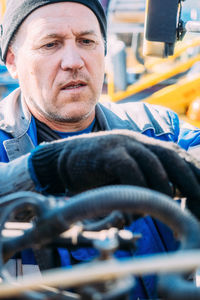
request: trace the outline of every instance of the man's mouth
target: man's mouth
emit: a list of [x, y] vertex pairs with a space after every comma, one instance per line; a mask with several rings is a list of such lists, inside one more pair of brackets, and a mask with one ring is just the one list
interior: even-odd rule
[[71, 82], [67, 84], [60, 89], [63, 90], [67, 90], [74, 89], [78, 89], [78, 88], [86, 86], [86, 83], [82, 82]]

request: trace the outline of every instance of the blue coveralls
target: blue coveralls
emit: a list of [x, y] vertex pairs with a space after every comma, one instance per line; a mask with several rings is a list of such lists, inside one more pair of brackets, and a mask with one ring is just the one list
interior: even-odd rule
[[[179, 119], [176, 114], [164, 108], [158, 108], [142, 103], [130, 103], [121, 105], [112, 103], [106, 104], [97, 104], [96, 109], [96, 117], [102, 130], [123, 129], [127, 129], [139, 132], [150, 137], [167, 141], [172, 141], [179, 144], [183, 148], [187, 150], [194, 147], [198, 147], [200, 143], [200, 131], [180, 127]], [[147, 254], [172, 251], [177, 248], [177, 242], [168, 228], [160, 222], [149, 217], [145, 217], [138, 220], [132, 224], [129, 228], [132, 232], [142, 233], [142, 238], [138, 244], [138, 248], [135, 255]], [[35, 122], [33, 117], [29, 116], [30, 119], [25, 126], [24, 136], [13, 136], [10, 132], [6, 132], [6, 126], [0, 126], [0, 162], [9, 162], [9, 152], [12, 156], [14, 152], [19, 151], [19, 156], [31, 151], [37, 144], [37, 132]], [[155, 276], [145, 276], [137, 280], [137, 285], [134, 294], [133, 299], [156, 299], [155, 288]], [[88, 261], [98, 253], [93, 249], [79, 249], [70, 253], [64, 249], [59, 249], [62, 266], [70, 266], [70, 255], [77, 261]], [[22, 258], [23, 264], [34, 264], [35, 261], [31, 251], [27, 250], [22, 252]], [[118, 251], [116, 255], [121, 258], [132, 255], [124, 251]], [[26, 140], [26, 151], [23, 152], [23, 144]], [[22, 109], [20, 117], [24, 114]], [[27, 114], [23, 117], [27, 120]], [[16, 112], [16, 117], [19, 115]]]

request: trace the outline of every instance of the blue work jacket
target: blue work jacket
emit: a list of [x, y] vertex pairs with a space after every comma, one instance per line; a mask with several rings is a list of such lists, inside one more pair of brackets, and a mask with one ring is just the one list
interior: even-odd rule
[[[116, 104], [112, 103], [96, 104], [96, 118], [102, 130], [125, 129], [129, 129], [160, 140], [171, 141], [178, 144], [183, 148], [187, 150], [195, 149], [195, 153], [199, 153], [200, 135], [200, 130], [194, 128], [192, 129], [181, 125], [178, 116], [173, 112], [164, 108], [150, 105], [141, 102], [139, 103]], [[0, 102], [0, 162], [8, 162], [28, 153], [37, 145], [37, 131], [34, 118], [30, 114], [20, 94], [20, 88]], [[142, 233], [142, 237], [139, 241], [137, 250], [135, 255], [149, 254], [156, 253], [174, 251], [177, 247], [177, 242], [173, 237], [172, 232], [163, 224], [157, 220], [153, 220], [150, 216], [138, 220], [132, 224], [129, 228], [132, 232]], [[156, 291], [155, 287], [156, 281], [154, 276], [145, 276], [141, 278], [137, 278], [137, 284], [133, 295], [133, 299], [156, 299]], [[97, 255], [95, 249], [79, 249], [75, 251], [68, 252], [62, 249], [59, 249], [62, 267], [70, 265], [70, 255], [77, 261], [88, 261]], [[27, 250], [22, 252], [22, 259], [24, 264], [28, 264], [35, 263], [34, 258], [30, 253], [31, 252]], [[127, 252], [118, 251], [116, 256], [121, 257], [131, 256], [131, 254]], [[26, 182], [24, 182], [24, 188], [26, 191]]]

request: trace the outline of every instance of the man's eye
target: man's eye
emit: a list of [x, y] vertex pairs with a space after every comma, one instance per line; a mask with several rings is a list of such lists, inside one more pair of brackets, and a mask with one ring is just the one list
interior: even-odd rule
[[82, 42], [86, 44], [90, 44], [95, 42], [94, 41], [87, 39], [83, 39], [83, 41]]
[[94, 40], [88, 39], [81, 39], [78, 41], [80, 45], [85, 46], [91, 48], [95, 47], [96, 43]]
[[48, 49], [52, 49], [52, 48], [56, 47], [57, 43], [55, 42], [50, 42], [52, 43], [48, 43], [43, 46], [44, 48]]

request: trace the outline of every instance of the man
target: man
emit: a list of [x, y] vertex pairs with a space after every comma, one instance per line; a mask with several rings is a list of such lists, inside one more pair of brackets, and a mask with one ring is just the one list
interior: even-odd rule
[[[1, 151], [0, 155], [2, 176], [1, 183], [1, 195], [18, 190], [32, 190], [57, 195], [65, 193], [73, 194], [95, 187], [112, 184], [132, 184], [151, 188], [172, 195], [171, 183], [177, 186], [184, 196], [190, 197], [189, 206], [197, 212], [197, 200], [200, 194], [199, 181], [199, 163], [176, 145], [164, 141], [171, 141], [186, 149], [199, 147], [199, 130], [180, 129], [178, 117], [172, 112], [140, 103], [123, 105], [115, 105], [111, 103], [103, 105], [98, 103], [104, 78], [104, 56], [106, 52], [106, 19], [102, 8], [98, 0], [62, 0], [10, 0], [7, 4], [7, 9], [2, 26], [1, 43], [2, 59], [5, 63], [12, 77], [19, 80], [20, 88], [0, 102], [0, 143]], [[148, 253], [174, 250], [176, 246], [169, 231], [161, 224], [149, 217], [131, 225], [131, 230], [143, 232], [145, 239], [141, 243], [138, 253]], [[154, 284], [151, 278], [140, 279], [135, 297], [149, 298], [154, 296]], [[93, 255], [83, 250], [70, 253], [73, 261], [88, 260]], [[62, 265], [66, 265], [66, 256], [66, 252], [60, 251]], [[22, 252], [22, 257], [27, 263], [27, 257]], [[37, 146], [42, 142], [52, 142]]]

